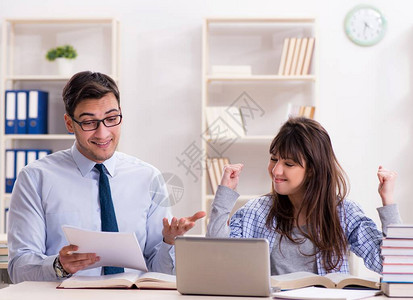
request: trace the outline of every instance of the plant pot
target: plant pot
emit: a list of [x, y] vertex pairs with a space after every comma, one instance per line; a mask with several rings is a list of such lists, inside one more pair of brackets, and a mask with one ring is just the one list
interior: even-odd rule
[[74, 61], [73, 59], [61, 58], [57, 58], [56, 60], [58, 65], [58, 69], [59, 75], [68, 76], [74, 75], [73, 74], [73, 65]]

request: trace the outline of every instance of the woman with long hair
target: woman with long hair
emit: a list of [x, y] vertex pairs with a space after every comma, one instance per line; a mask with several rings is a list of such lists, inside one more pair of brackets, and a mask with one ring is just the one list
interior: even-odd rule
[[[358, 205], [346, 198], [348, 189], [347, 178], [334, 153], [330, 138], [326, 130], [316, 121], [305, 118], [290, 118], [281, 128], [271, 144], [268, 171], [272, 181], [272, 192], [256, 199], [251, 200], [234, 214], [229, 221], [229, 215], [239, 195], [235, 192], [243, 164], [225, 165], [223, 176], [212, 205], [207, 237], [266, 238], [270, 245], [271, 274], [275, 275], [299, 271], [307, 271], [324, 275], [331, 272], [349, 273], [348, 256], [349, 250], [363, 259], [366, 266], [373, 271], [380, 273], [382, 269], [382, 259], [380, 249], [383, 234], [372, 220], [366, 216]], [[380, 166], [377, 173], [379, 180], [379, 192], [383, 206], [378, 209], [384, 233], [388, 224], [401, 223], [399, 212], [393, 198], [393, 191], [397, 174]]]

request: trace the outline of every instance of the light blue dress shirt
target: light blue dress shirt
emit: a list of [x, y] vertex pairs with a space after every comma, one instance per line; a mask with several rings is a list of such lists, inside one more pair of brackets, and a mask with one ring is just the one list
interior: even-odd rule
[[[72, 148], [54, 153], [23, 168], [19, 174], [13, 190], [10, 208], [8, 240], [9, 250], [9, 272], [11, 280], [15, 283], [23, 281], [57, 281], [58, 279], [53, 268], [53, 262], [60, 249], [68, 244], [62, 230], [62, 225], [70, 225], [89, 230], [101, 231], [101, 226], [98, 187], [99, 173], [94, 167], [96, 163], [88, 159], [79, 152], [75, 143]], [[167, 204], [168, 193], [160, 172], [152, 166], [136, 158], [116, 151], [113, 156], [104, 162], [110, 183], [114, 207], [120, 232], [135, 232], [146, 261], [149, 270], [159, 272], [174, 274], [174, 248], [162, 241], [163, 217], [171, 218], [170, 209]], [[101, 267], [77, 272], [78, 275], [101, 275]]]

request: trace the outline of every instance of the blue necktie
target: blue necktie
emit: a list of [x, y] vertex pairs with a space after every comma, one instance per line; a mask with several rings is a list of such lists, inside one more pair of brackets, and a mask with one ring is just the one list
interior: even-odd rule
[[[96, 164], [95, 167], [99, 171], [100, 175], [99, 180], [99, 196], [101, 212], [101, 225], [102, 231], [111, 232], [119, 232], [115, 213], [112, 200], [110, 187], [107, 175], [106, 175], [102, 164]], [[110, 274], [123, 273], [125, 269], [118, 267], [114, 267], [106, 266], [103, 267], [105, 275]]]

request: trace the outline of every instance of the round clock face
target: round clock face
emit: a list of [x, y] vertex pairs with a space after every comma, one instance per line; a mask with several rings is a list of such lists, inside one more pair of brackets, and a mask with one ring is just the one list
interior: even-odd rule
[[349, 39], [358, 45], [363, 46], [371, 46], [377, 44], [384, 36], [386, 29], [386, 21], [384, 17], [379, 10], [371, 6], [367, 6], [358, 6], [351, 10], [346, 16], [344, 25], [345, 27], [345, 31]]

